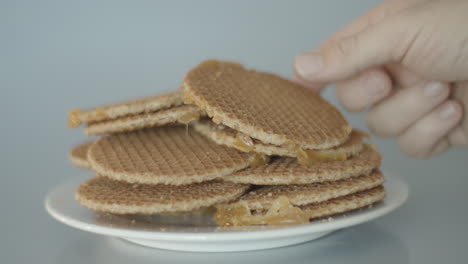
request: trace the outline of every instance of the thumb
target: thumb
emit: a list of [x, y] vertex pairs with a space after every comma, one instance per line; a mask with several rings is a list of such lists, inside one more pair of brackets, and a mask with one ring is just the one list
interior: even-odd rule
[[295, 61], [295, 71], [298, 76], [305, 81], [314, 82], [326, 82], [342, 80], [349, 78], [371, 67], [380, 66], [387, 63], [394, 63], [401, 62], [407, 54], [410, 49], [412, 44], [417, 37], [420, 30], [418, 19], [416, 15], [405, 12], [401, 12], [396, 15], [390, 17], [376, 24], [370, 26], [362, 31], [348, 37], [331, 42], [322, 47], [318, 50], [304, 53], [298, 56]]

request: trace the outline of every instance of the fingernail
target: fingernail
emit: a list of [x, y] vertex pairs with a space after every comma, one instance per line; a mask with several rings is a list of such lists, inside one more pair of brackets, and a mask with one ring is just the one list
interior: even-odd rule
[[445, 88], [444, 84], [439, 82], [431, 82], [424, 87], [424, 91], [423, 92], [425, 96], [430, 97], [437, 97], [441, 95], [444, 92]]
[[322, 70], [324, 66], [323, 57], [317, 53], [313, 53], [309, 52], [310, 53], [304, 53], [300, 55], [297, 56], [295, 62], [295, 67], [297, 72], [300, 76], [302, 78], [306, 80], [314, 80], [314, 77]]
[[443, 119], [447, 119], [451, 118], [455, 116], [457, 111], [456, 112], [456, 108], [453, 103], [449, 103], [442, 107], [442, 108], [439, 113], [440, 118]]

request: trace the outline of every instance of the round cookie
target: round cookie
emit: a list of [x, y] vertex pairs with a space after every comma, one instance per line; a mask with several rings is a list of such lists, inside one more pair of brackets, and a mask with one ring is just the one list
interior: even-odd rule
[[347, 212], [368, 206], [369, 206], [382, 200], [385, 198], [385, 191], [383, 186], [379, 186], [374, 188], [345, 196], [336, 198], [322, 203], [305, 205], [306, 206], [301, 206], [302, 211], [311, 219], [322, 217], [324, 217]]
[[219, 145], [206, 138], [195, 131], [183, 126], [163, 126], [124, 133], [114, 134], [101, 138], [92, 145], [88, 153], [88, 160], [93, 170], [100, 174], [116, 180], [120, 180], [132, 183], [180, 185], [206, 181], [225, 176], [247, 167], [255, 156], [249, 153], [243, 153], [238, 150]]
[[280, 157], [271, 160], [268, 164], [253, 168], [249, 168], [232, 174], [223, 178], [223, 180], [239, 183], [247, 183], [261, 185], [277, 185], [300, 184], [307, 184], [320, 182], [333, 181], [344, 179], [369, 173], [374, 169], [379, 167], [381, 160], [381, 155], [369, 145], [365, 145], [365, 149], [357, 155], [343, 161], [330, 161], [308, 166], [298, 164], [297, 160], [292, 158]]
[[[235, 148], [244, 152], [245, 149], [241, 147], [237, 144], [238, 140], [236, 137], [237, 135], [237, 131], [226, 126], [216, 124], [209, 120], [201, 120], [194, 123], [193, 127], [200, 133], [214, 141], [218, 144], [220, 144]], [[363, 149], [364, 145], [362, 138], [365, 133], [355, 130], [353, 130], [346, 141], [340, 145], [329, 149], [317, 150], [317, 152], [332, 155], [339, 155], [343, 154], [347, 156], [352, 156], [358, 154]], [[296, 157], [296, 151], [272, 144], [267, 144], [257, 139], [253, 139], [252, 151], [265, 154], [270, 156], [273, 155], [288, 157]]]
[[318, 203], [366, 190], [376, 187], [384, 183], [384, 176], [380, 171], [376, 170], [368, 174], [363, 175], [342, 180], [301, 185], [280, 185], [260, 187], [245, 194], [241, 197], [240, 201], [245, 203], [251, 210], [261, 211], [268, 210], [273, 202], [277, 199], [282, 196], [286, 197], [292, 205], [297, 206], [305, 205], [313, 203]]
[[222, 61], [210, 60], [201, 63], [186, 74], [183, 84], [184, 102], [188, 104], [194, 104], [206, 111], [215, 123], [220, 123], [265, 143], [274, 145], [295, 144], [305, 149], [327, 149], [341, 144], [346, 141], [352, 129], [338, 110], [315, 93], [297, 84], [273, 74], [265, 73], [247, 69], [236, 63]]
[[252, 213], [243, 202], [237, 202], [229, 204], [222, 204], [217, 207], [215, 218], [219, 225], [232, 226], [255, 225], [282, 225], [307, 224], [312, 219], [330, 216], [341, 213], [347, 212], [368, 206], [380, 201], [385, 198], [385, 191], [382, 185], [377, 187], [359, 192], [317, 203], [313, 203], [302, 206], [292, 206], [284, 196], [280, 196], [271, 207], [270, 209], [262, 212], [256, 212]]
[[79, 186], [76, 192], [75, 197], [78, 202], [84, 206], [93, 210], [117, 214], [153, 214], [173, 212], [187, 212], [201, 208], [215, 205], [221, 203], [228, 202], [237, 198], [243, 194], [249, 187], [249, 185], [237, 184], [219, 181], [211, 181], [180, 186], [135, 184], [112, 180], [106, 177], [101, 176], [90, 179]]
[[85, 110], [77, 109], [71, 110], [69, 113], [68, 126], [71, 128], [76, 128], [82, 123], [90, 123], [113, 119], [131, 115], [154, 112], [172, 107], [183, 105], [182, 93], [178, 91], [169, 93], [132, 100], [94, 108]]
[[196, 106], [182, 105], [163, 110], [148, 113], [138, 114], [97, 122], [90, 123], [85, 126], [85, 135], [98, 135], [115, 133], [131, 131], [149, 127], [160, 126], [173, 123], [181, 123], [186, 124], [192, 121], [197, 120], [206, 114]]

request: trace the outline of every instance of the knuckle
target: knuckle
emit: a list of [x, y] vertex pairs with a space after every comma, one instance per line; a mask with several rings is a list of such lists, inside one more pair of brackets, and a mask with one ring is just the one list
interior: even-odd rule
[[451, 91], [451, 88], [449, 83], [444, 83], [441, 85], [441, 89], [439, 98], [436, 98], [440, 101], [443, 102], [443, 101], [448, 99], [450, 95]]
[[346, 38], [341, 41], [335, 42], [333, 50], [334, 54], [340, 57], [347, 57], [352, 54], [352, 52], [356, 50], [358, 43], [359, 33], [354, 35]]
[[385, 23], [382, 24], [383, 28], [380, 29], [388, 33], [386, 41], [391, 42], [392, 46], [387, 44], [388, 49], [382, 55], [394, 62], [408, 62], [408, 55], [416, 54], [420, 45], [425, 44], [420, 40], [421, 34], [424, 28], [422, 26], [416, 25], [409, 27], [405, 24], [410, 21], [414, 21], [414, 17], [406, 12], [399, 12], [385, 18]]

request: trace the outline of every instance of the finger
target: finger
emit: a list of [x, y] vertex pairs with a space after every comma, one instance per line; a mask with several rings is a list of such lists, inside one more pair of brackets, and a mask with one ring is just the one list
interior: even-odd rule
[[443, 141], [446, 136], [460, 121], [462, 117], [462, 109], [460, 104], [452, 100], [450, 100], [445, 102], [414, 124], [399, 137], [399, 144], [401, 151], [411, 156], [421, 158], [426, 158], [433, 154], [440, 153], [449, 147]]
[[321, 92], [322, 89], [326, 87], [326, 85], [325, 83], [307, 82], [301, 79], [294, 73], [291, 79], [291, 81], [300, 85], [306, 88], [316, 92]]
[[400, 12], [400, 13], [379, 23], [369, 27], [361, 32], [338, 41], [332, 42], [318, 51], [304, 53], [298, 56], [295, 61], [295, 68], [300, 78], [306, 81], [317, 81], [322, 82], [344, 80], [368, 68], [373, 67], [380, 66], [387, 63], [400, 62], [406, 56], [406, 52], [412, 44], [418, 34], [420, 26], [418, 17], [414, 14], [408, 14], [408, 12]]
[[391, 63], [385, 65], [385, 68], [392, 78], [393, 83], [398, 86], [403, 87], [409, 87], [416, 86], [417, 84], [425, 82], [426, 80], [406, 67], [400, 64]]
[[333, 34], [329, 39], [324, 42], [322, 46], [323, 46], [333, 41], [336, 41], [350, 36], [362, 31], [368, 27], [378, 23], [385, 19], [387, 17], [393, 14], [427, 0], [387, 0], [378, 5], [371, 9], [367, 12], [359, 17], [339, 31]]
[[360, 112], [378, 102], [390, 94], [392, 87], [392, 83], [390, 78], [383, 68], [375, 68], [363, 72], [356, 77], [348, 80], [336, 83], [335, 88], [336, 86], [335, 92], [337, 97], [341, 103], [348, 111], [355, 112]]
[[438, 105], [447, 99], [450, 93], [450, 88], [447, 83], [431, 82], [414, 87], [403, 88], [398, 90], [390, 97], [373, 107], [369, 112], [367, 118], [368, 125], [374, 133], [380, 136], [386, 137], [399, 135], [404, 131], [412, 124], [430, 112]]
[[464, 129], [462, 125], [460, 125], [451, 132], [448, 138], [450, 145], [454, 146], [467, 147], [468, 145], [468, 131]]
[[452, 98], [457, 98], [457, 100], [465, 103], [462, 105], [464, 108], [464, 116], [459, 126], [451, 132], [448, 138], [451, 145], [454, 146], [468, 146], [468, 117], [466, 114], [468, 103], [468, 81], [463, 82], [459, 82], [453, 85], [454, 90], [452, 94]]

